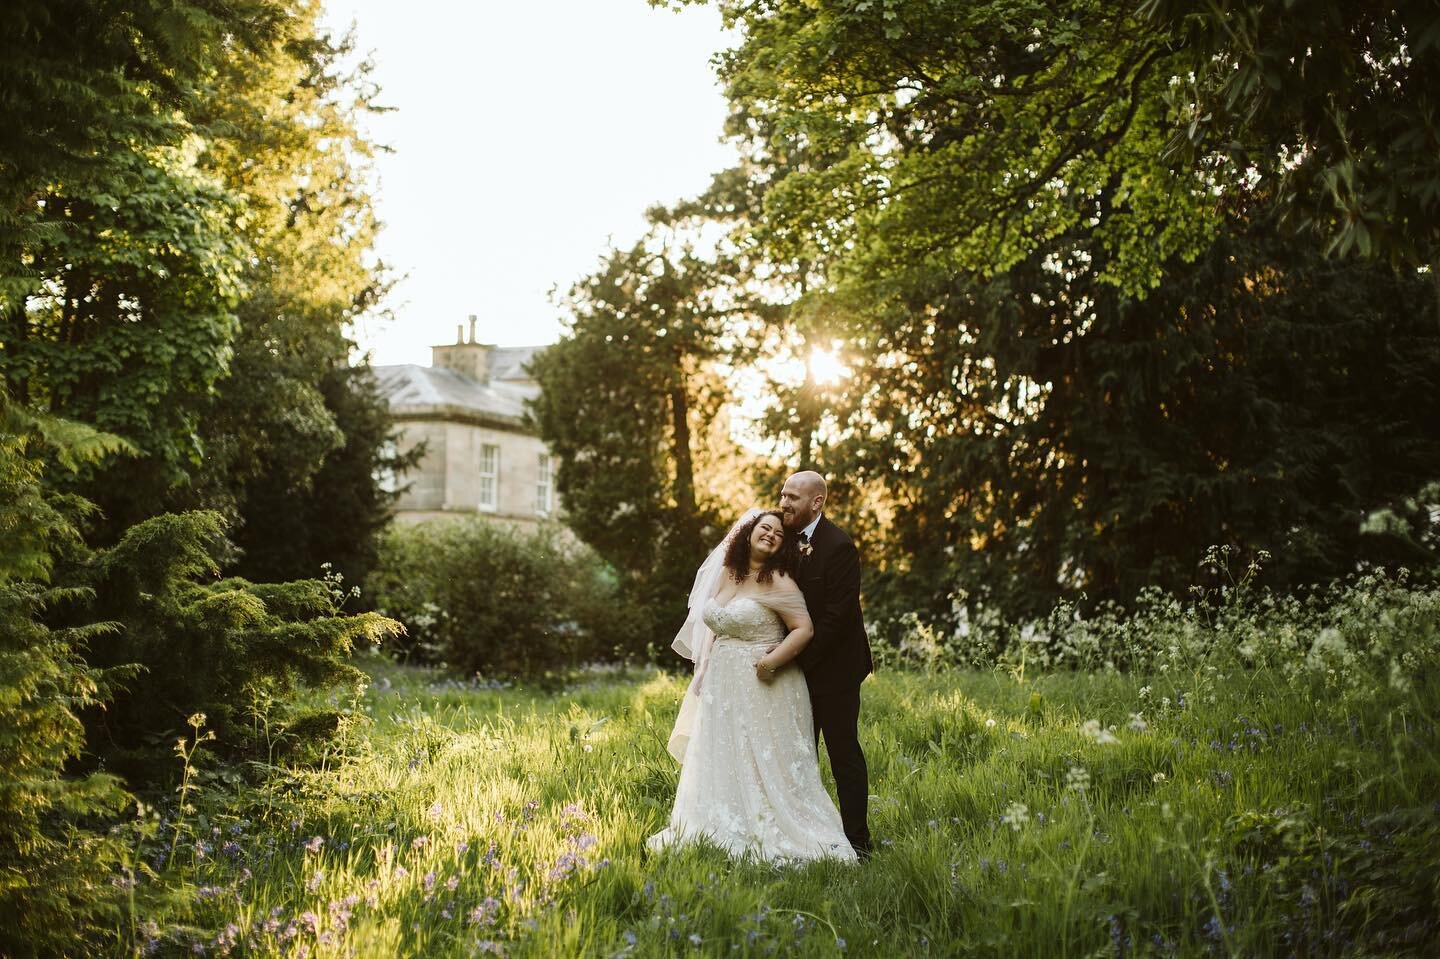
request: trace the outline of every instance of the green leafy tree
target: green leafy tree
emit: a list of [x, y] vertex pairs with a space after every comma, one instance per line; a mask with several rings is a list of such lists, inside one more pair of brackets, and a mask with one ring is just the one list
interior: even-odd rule
[[704, 551], [706, 527], [714, 527], [715, 506], [706, 491], [706, 464], [695, 461], [707, 421], [717, 413], [725, 394], [708, 364], [721, 354], [720, 333], [724, 317], [739, 309], [717, 264], [654, 235], [628, 250], [612, 252], [596, 273], [577, 284], [568, 300], [571, 314], [566, 335], [532, 361], [532, 370], [543, 391], [531, 410], [541, 436], [560, 459], [556, 485], [565, 505], [565, 522], [625, 577], [631, 599], [656, 597], [663, 617], [675, 610]]
[[202, 145], [193, 117], [225, 50], [262, 47], [286, 9], [272, 0], [88, 5], [23, 2], [8, 12], [0, 32], [0, 131], [0, 378], [21, 403], [89, 423], [131, 440], [140, 456], [106, 465], [116, 471], [100, 485], [82, 469], [78, 485], [100, 495], [113, 523], [121, 524], [187, 477], [202, 453], [197, 442], [199, 408], [228, 367], [244, 250], [232, 228], [240, 212], [236, 195], [196, 162]]
[[[373, 471], [338, 480], [339, 464], [367, 465], [338, 423], [340, 406], [353, 414], [368, 396], [360, 378], [334, 375], [353, 351], [345, 325], [376, 305], [388, 285], [370, 251], [377, 226], [369, 196], [369, 142], [357, 132], [358, 116], [375, 108], [365, 63], [346, 68], [353, 50], [320, 29], [320, 3], [253, 2], [213, 7], [206, 3], [103, 8], [93, 16], [24, 4], [5, 41], [16, 85], [49, 100], [43, 112], [6, 101], [14, 125], [0, 140], [0, 184], [14, 197], [18, 228], [6, 248], [0, 375], [26, 403], [127, 436], [140, 454], [87, 469], [73, 485], [103, 508], [102, 537], [112, 541], [135, 522], [168, 509], [217, 508], [269, 556], [289, 525], [283, 505], [305, 501], [328, 462], [331, 484], [377, 483]], [[332, 540], [350, 558], [370, 554], [382, 509], [337, 527]], [[276, 567], [248, 571], [269, 579], [307, 563], [311, 576], [328, 557], [282, 555]], [[370, 461], [380, 457], [387, 433], [372, 429]], [[49, 84], [41, 74], [51, 68], [64, 82]], [[359, 391], [342, 397], [337, 383]]]
[[[1125, 599], [1147, 583], [1184, 588], [1204, 547], [1216, 542], [1268, 548], [1280, 557], [1271, 574], [1286, 585], [1327, 579], [1361, 562], [1395, 562], [1400, 546], [1359, 537], [1359, 517], [1413, 492], [1434, 475], [1434, 437], [1413, 399], [1433, 389], [1435, 347], [1415, 274], [1324, 264], [1318, 245], [1284, 232], [1346, 150], [1390, 157], [1369, 165], [1364, 190], [1386, 190], [1386, 205], [1414, 193], [1412, 226], [1423, 221], [1435, 168], [1428, 77], [1433, 10], [1325, 6], [1316, 20], [1288, 29], [1276, 4], [1110, 7], [1085, 1], [722, 0], [716, 5], [742, 40], [718, 60], [736, 120], [730, 129], [750, 159], [726, 187], [733, 207], [750, 213], [754, 246], [783, 263], [805, 259], [824, 265], [793, 309], [844, 335], [857, 377], [831, 404], [842, 442], [825, 456], [828, 469], [877, 494], [870, 531], [886, 535], [875, 592], [896, 589], [896, 608], [949, 608], [948, 593], [960, 585], [1011, 611], [1041, 611], [1062, 594]], [[1362, 140], [1345, 146], [1333, 127], [1315, 135], [1316, 178], [1281, 161], [1282, 147], [1319, 129], [1327, 101], [1358, 112], [1376, 85], [1385, 87]], [[1256, 86], [1310, 42], [1315, 56], [1284, 79], [1296, 95], [1267, 113], [1275, 86]], [[777, 409], [772, 432], [804, 418], [792, 403]], [[795, 144], [822, 162], [782, 165]], [[1337, 51], [1333, 62], [1315, 63], [1325, 42]], [[1218, 97], [1230, 102], [1195, 126]]]
[[1092, 217], [1103, 199], [1107, 216], [1093, 228], [1106, 282], [1135, 294], [1158, 283], [1162, 263], [1198, 254], [1214, 227], [1213, 171], [1173, 167], [1162, 157], [1170, 130], [1165, 97], [1179, 54], [1133, 11], [1082, 0], [1000, 0], [965, 4], [947, 0], [838, 0], [834, 2], [723, 0], [718, 4], [727, 24], [741, 31], [742, 42], [720, 57], [720, 72], [733, 105], [765, 121], [751, 124], [748, 136], [800, 141], [834, 161], [787, 173], [765, 191], [766, 246], [782, 260], [811, 253], [831, 259], [831, 283], [892, 285], [935, 272], [973, 270], [991, 274], [1022, 260], [1055, 235]]
[[45, 210], [55, 232], [27, 250], [38, 280], [25, 308], [12, 312], [0, 359], [0, 375], [23, 392], [29, 406], [124, 436], [140, 454], [103, 465], [106, 481], [97, 483], [93, 469], [84, 470], [80, 482], [119, 525], [155, 510], [172, 487], [184, 483], [203, 455], [198, 436], [204, 400], [227, 370], [235, 331], [241, 249], [226, 224], [234, 209], [222, 187], [199, 171], [185, 148], [160, 147], [127, 156], [118, 180], [95, 185], [78, 181], [47, 197]]
[[1300, 7], [1283, 0], [1256, 0], [1200, 5], [1169, 0], [1147, 0], [1140, 12], [1183, 56], [1183, 81], [1170, 92], [1176, 127], [1171, 145], [1177, 156], [1192, 164], [1230, 164], [1274, 185], [1276, 214], [1288, 229], [1321, 237], [1328, 252], [1384, 259], [1398, 265], [1440, 267], [1440, 23], [1440, 8], [1426, 0], [1393, 3], [1313, 2]]
[[952, 590], [1015, 615], [1041, 615], [1059, 599], [1130, 600], [1148, 585], [1181, 592], [1197, 580], [1197, 562], [1211, 544], [1271, 552], [1267, 581], [1285, 588], [1339, 578], [1359, 564], [1413, 563], [1418, 557], [1397, 538], [1361, 536], [1361, 518], [1410, 494], [1440, 467], [1440, 430], [1415, 404], [1440, 386], [1440, 344], [1422, 277], [1396, 275], [1387, 266], [1326, 260], [1319, 251], [1275, 235], [1260, 218], [1238, 217], [1197, 261], [1170, 263], [1164, 283], [1143, 300], [1120, 299], [1099, 279], [1082, 243], [1062, 241], [990, 281], [963, 276], [929, 292], [923, 311], [899, 302], [872, 327], [883, 362], [857, 372], [843, 472], [884, 487], [891, 508], [886, 577], [875, 593], [893, 609], [949, 610]]
[[[201, 436], [207, 456], [186, 505], [220, 509], [233, 519], [242, 574], [262, 580], [315, 576], [323, 562], [332, 562], [354, 582], [362, 578], [390, 500], [378, 487], [377, 469], [404, 470], [400, 460], [386, 461], [386, 408], [367, 373], [345, 372], [353, 346], [346, 328], [360, 314], [374, 310], [390, 285], [372, 252], [377, 229], [368, 161], [375, 147], [358, 131], [361, 117], [378, 109], [367, 62], [354, 63], [351, 41], [324, 32], [319, 2], [304, 2], [263, 50], [237, 49], [225, 60], [201, 122], [210, 134], [200, 163], [247, 199], [240, 232], [251, 252], [244, 274], [245, 295], [236, 308], [239, 323], [230, 375], [217, 385], [216, 398], [204, 415]], [[348, 517], [324, 506], [326, 500], [356, 510]]]
[[25, 299], [38, 288], [45, 266], [35, 261], [30, 247], [67, 229], [54, 215], [54, 194], [80, 184], [82, 191], [115, 201], [134, 180], [133, 157], [153, 147], [177, 145], [191, 132], [186, 117], [224, 49], [262, 46], [286, 9], [274, 0], [138, 0], [122, 3], [94, 3], [87, 0], [15, 0], [0, 27], [0, 102], [0, 304], [5, 314], [7, 336], [15, 334]]

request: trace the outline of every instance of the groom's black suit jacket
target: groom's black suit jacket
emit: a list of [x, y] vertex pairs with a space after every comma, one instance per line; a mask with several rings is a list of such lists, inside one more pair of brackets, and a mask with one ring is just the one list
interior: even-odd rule
[[798, 656], [797, 661], [804, 671], [812, 695], [855, 688], [874, 670], [860, 605], [860, 567], [858, 551], [848, 535], [822, 515], [810, 540], [810, 554], [801, 556], [798, 573], [798, 581], [814, 625], [814, 635]]

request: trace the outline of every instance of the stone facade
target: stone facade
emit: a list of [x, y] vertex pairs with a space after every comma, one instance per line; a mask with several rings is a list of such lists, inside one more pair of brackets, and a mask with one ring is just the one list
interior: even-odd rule
[[401, 522], [480, 514], [523, 529], [558, 515], [560, 506], [554, 487], [555, 461], [527, 421], [524, 401], [539, 394], [539, 387], [523, 368], [541, 347], [500, 348], [475, 342], [475, 317], [471, 318], [469, 340], [460, 329], [456, 344], [434, 347], [431, 367], [407, 364], [375, 367], [401, 435], [398, 445], [407, 450], [424, 441], [427, 449], [418, 467], [401, 480], [407, 487], [396, 504], [396, 518]]

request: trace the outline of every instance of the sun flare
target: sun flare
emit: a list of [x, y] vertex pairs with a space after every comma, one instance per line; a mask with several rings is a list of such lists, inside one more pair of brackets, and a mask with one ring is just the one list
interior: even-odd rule
[[820, 385], [831, 385], [848, 376], [849, 370], [843, 361], [833, 349], [814, 348], [810, 354], [809, 367], [815, 382]]

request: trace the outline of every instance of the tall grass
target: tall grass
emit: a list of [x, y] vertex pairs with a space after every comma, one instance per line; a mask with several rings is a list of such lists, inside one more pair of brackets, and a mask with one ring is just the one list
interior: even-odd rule
[[[1069, 614], [1056, 619], [1081, 645], [1085, 631], [1118, 630], [1134, 666], [1128, 674], [1093, 661], [1083, 670], [1017, 645], [992, 669], [955, 668], [942, 643], [925, 670], [888, 668], [865, 683], [861, 735], [870, 764], [876, 856], [866, 864], [775, 868], [699, 846], [648, 855], [643, 840], [665, 824], [679, 771], [664, 750], [684, 679], [662, 673], [596, 673], [559, 695], [467, 684], [373, 659], [364, 715], [323, 769], [276, 778], [267, 792], [225, 792], [214, 782], [200, 802], [208, 835], [142, 885], [135, 919], [117, 930], [126, 951], [358, 956], [976, 955], [1057, 957], [1099, 955], [1426, 955], [1440, 945], [1440, 761], [1435, 724], [1440, 593], [1377, 577], [1303, 604], [1250, 596], [1153, 612], [1147, 642], [1137, 621], [1080, 624]], [[141, 859], [168, 837], [164, 826], [135, 831]]]

